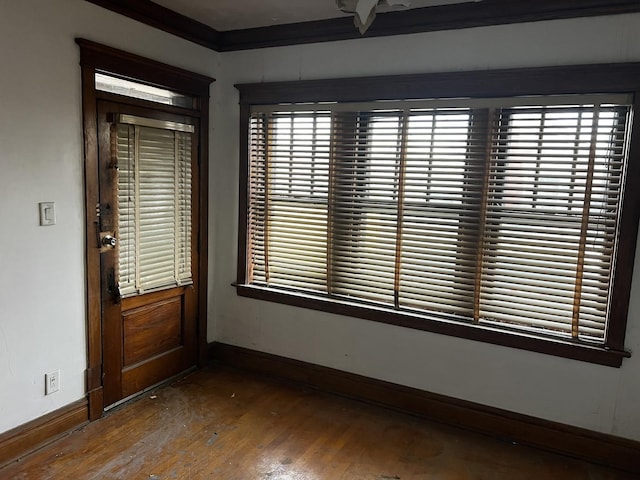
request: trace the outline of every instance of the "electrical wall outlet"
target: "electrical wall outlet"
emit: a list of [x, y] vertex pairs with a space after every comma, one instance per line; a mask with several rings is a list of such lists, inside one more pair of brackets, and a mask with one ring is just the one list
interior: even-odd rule
[[60, 370], [58, 370], [53, 372], [45, 374], [45, 395], [49, 395], [60, 390]]

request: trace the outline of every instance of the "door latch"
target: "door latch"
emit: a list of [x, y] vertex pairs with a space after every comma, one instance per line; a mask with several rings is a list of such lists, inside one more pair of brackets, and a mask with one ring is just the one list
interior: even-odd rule
[[115, 304], [119, 304], [121, 299], [120, 291], [116, 279], [115, 271], [112, 267], [107, 274], [107, 292], [111, 295], [112, 299]]

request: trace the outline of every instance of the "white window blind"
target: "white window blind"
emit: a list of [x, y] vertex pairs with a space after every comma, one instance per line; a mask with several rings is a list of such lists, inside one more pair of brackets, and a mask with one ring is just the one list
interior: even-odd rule
[[122, 295], [129, 295], [154, 289], [191, 283], [191, 201], [191, 138], [192, 126], [122, 115], [116, 126], [116, 151], [118, 163], [118, 182], [119, 286]]
[[603, 343], [606, 334], [628, 139], [629, 102], [626, 96], [584, 96], [436, 101], [254, 107], [250, 127], [249, 283], [310, 293], [460, 321]]

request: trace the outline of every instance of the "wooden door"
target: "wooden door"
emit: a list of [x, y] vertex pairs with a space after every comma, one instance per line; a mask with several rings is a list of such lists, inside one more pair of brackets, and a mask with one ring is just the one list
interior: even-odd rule
[[[98, 101], [99, 180], [100, 200], [97, 208], [100, 249], [104, 405], [109, 406], [192, 367], [197, 364], [198, 244], [199, 193], [198, 148], [198, 123], [196, 118], [121, 103]], [[170, 262], [172, 247], [178, 259], [179, 252], [188, 251], [185, 270], [190, 274], [145, 284], [143, 266]], [[178, 176], [182, 179], [172, 203], [171, 194], [158, 194], [159, 201], [153, 195], [155, 189], [164, 188], [171, 180], [172, 168], [176, 176], [173, 181], [178, 185]], [[193, 129], [180, 132], [180, 152], [177, 145], [171, 165], [171, 148], [165, 145], [166, 137], [177, 134], [176, 126]], [[173, 248], [170, 235], [171, 207], [175, 213], [174, 221], [187, 226], [186, 214], [191, 225], [173, 236]], [[152, 235], [159, 227], [170, 233], [160, 242], [144, 241], [145, 235]], [[123, 175], [134, 184], [130, 191], [123, 192]], [[187, 167], [191, 168], [187, 175], [178, 173]], [[177, 244], [180, 235], [189, 237]], [[156, 143], [154, 135], [163, 139]], [[152, 140], [141, 140], [145, 135]], [[135, 217], [131, 225], [131, 214]]]

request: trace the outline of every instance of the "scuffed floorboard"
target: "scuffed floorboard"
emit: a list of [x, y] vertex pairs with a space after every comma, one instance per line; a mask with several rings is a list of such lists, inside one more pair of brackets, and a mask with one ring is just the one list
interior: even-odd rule
[[209, 367], [169, 386], [163, 387], [111, 412], [104, 418], [27, 457], [0, 470], [1, 479], [138, 479], [161, 480], [176, 479], [263, 480], [414, 480], [418, 479], [449, 480], [632, 480], [632, 475], [603, 467], [509, 443], [373, 406], [223, 367]]

